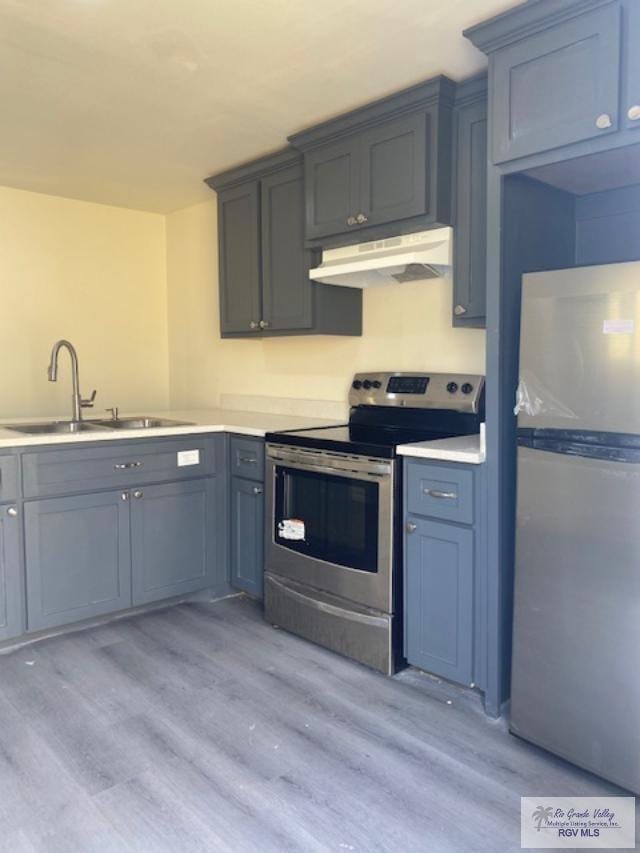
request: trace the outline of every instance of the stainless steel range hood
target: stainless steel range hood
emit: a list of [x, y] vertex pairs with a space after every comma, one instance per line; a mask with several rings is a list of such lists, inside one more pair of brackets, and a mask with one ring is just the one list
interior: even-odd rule
[[328, 284], [359, 288], [425, 279], [439, 278], [450, 274], [452, 262], [452, 230], [449, 226], [436, 229], [324, 251], [321, 265], [309, 271], [309, 277], [313, 280]]

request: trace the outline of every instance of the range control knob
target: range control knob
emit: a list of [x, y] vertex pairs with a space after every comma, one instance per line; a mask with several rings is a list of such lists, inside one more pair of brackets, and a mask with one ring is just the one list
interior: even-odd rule
[[376, 389], [377, 389], [381, 388], [382, 384], [379, 380], [376, 380], [372, 381], [372, 387]]
[[370, 380], [367, 379], [363, 381], [363, 387], [365, 390], [369, 390], [372, 386], [372, 384]]
[[446, 388], [449, 393], [453, 394], [457, 392], [458, 390], [458, 384], [452, 381], [447, 384]]
[[359, 380], [354, 380], [352, 384], [352, 388], [355, 390], [359, 390], [362, 386], [362, 382]]
[[461, 388], [463, 394], [471, 394], [474, 389], [472, 384], [468, 383], [464, 383]]

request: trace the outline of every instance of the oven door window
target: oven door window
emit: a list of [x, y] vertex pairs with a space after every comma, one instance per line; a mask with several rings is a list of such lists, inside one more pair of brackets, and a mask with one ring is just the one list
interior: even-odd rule
[[281, 546], [319, 560], [373, 573], [378, 571], [378, 540], [379, 488], [377, 483], [352, 478], [278, 466], [276, 470], [274, 541]]

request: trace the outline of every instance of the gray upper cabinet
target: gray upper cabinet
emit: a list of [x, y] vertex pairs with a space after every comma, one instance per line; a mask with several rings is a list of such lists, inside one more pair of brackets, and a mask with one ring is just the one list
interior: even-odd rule
[[451, 224], [452, 111], [456, 85], [444, 76], [431, 80], [289, 137], [289, 142], [304, 153], [306, 232], [307, 245], [326, 247], [416, 231], [438, 224]]
[[623, 109], [625, 126], [630, 129], [640, 128], [640, 4], [635, 0], [630, 0], [623, 9], [623, 30], [626, 34], [624, 75], [623, 80]]
[[360, 335], [362, 330], [362, 295], [360, 291], [317, 284], [309, 279], [308, 273], [313, 261], [312, 253], [304, 244], [305, 203], [302, 156], [290, 148], [280, 153], [251, 163], [210, 178], [206, 181], [218, 194], [218, 212], [221, 333], [223, 337], [262, 337], [275, 335], [318, 334]]
[[261, 319], [265, 329], [288, 330], [309, 329], [312, 325], [312, 288], [308, 282], [308, 273], [310, 266], [310, 252], [304, 250], [304, 220], [302, 214], [304, 202], [304, 190], [302, 164], [265, 176], [261, 182], [262, 274], [262, 310]]
[[28, 630], [34, 631], [93, 617], [131, 606], [129, 516], [129, 505], [120, 490], [95, 494], [53, 498], [24, 504], [25, 523]]
[[576, 17], [534, 36], [521, 40], [496, 54], [494, 68], [493, 161], [499, 163], [616, 131], [618, 124], [620, 41], [620, 7], [614, 3]]
[[353, 137], [325, 145], [310, 152], [305, 158], [304, 164], [306, 195], [306, 238], [319, 238], [344, 231], [354, 217], [354, 211], [359, 207], [360, 187], [360, 178], [358, 166], [359, 140]]
[[231, 334], [245, 332], [250, 329], [257, 330], [261, 315], [260, 282], [259, 185], [257, 181], [251, 181], [220, 192], [218, 201], [219, 221], [219, 255], [220, 277], [225, 286], [220, 289], [220, 321], [222, 334]]
[[456, 104], [455, 119], [456, 169], [455, 178], [455, 225], [453, 287], [453, 322], [455, 326], [483, 326], [485, 322], [486, 304], [487, 191], [487, 81], [484, 75], [460, 84], [460, 101]]
[[133, 604], [138, 605], [196, 591], [213, 585], [216, 555], [216, 504], [215, 477], [139, 488], [131, 490], [131, 541]]
[[20, 634], [23, 629], [23, 612], [20, 555], [20, 522], [17, 505], [0, 505], [0, 641], [9, 639]]

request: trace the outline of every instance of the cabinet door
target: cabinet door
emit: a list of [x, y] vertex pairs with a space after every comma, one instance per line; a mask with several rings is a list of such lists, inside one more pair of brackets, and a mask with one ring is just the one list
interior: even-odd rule
[[366, 227], [402, 219], [427, 213], [429, 202], [427, 188], [427, 147], [429, 115], [423, 112], [406, 116], [382, 124], [362, 133], [360, 137], [361, 186], [360, 199], [356, 215], [360, 214], [367, 219], [358, 227]]
[[0, 506], [0, 640], [5, 640], [19, 635], [23, 629], [22, 599], [20, 576], [19, 539], [20, 522], [15, 505], [9, 506]]
[[569, 20], [496, 52], [493, 63], [493, 160], [498, 163], [559, 147], [615, 131], [618, 125], [621, 21], [619, 3], [613, 3]]
[[347, 221], [358, 213], [359, 186], [358, 137], [353, 136], [337, 142], [325, 144], [305, 154], [305, 178], [306, 238], [313, 238], [342, 233], [354, 229]]
[[416, 527], [406, 534], [405, 581], [406, 585], [405, 654], [409, 662], [427, 671], [459, 683], [469, 684], [472, 680], [473, 634], [473, 530], [455, 525], [424, 520], [410, 515], [408, 524]]
[[215, 477], [198, 480], [145, 487], [131, 490], [131, 528], [133, 604], [137, 605], [203, 589], [211, 585], [215, 567]]
[[73, 622], [129, 607], [131, 603], [129, 504], [118, 491], [41, 500], [25, 504], [26, 563], [28, 630], [33, 631]]
[[231, 581], [233, 586], [261, 599], [263, 592], [264, 535], [264, 490], [262, 485], [233, 477], [231, 483], [231, 521], [232, 531], [231, 554], [232, 565], [231, 570]]
[[453, 295], [454, 325], [480, 324], [486, 314], [486, 247], [487, 243], [486, 218], [487, 190], [487, 104], [485, 100], [464, 106], [458, 109], [456, 120], [456, 198], [454, 250]]
[[625, 124], [629, 128], [640, 128], [640, 52], [639, 48], [640, 42], [640, 3], [636, 0], [630, 0], [626, 5], [624, 11], [625, 18], [623, 29], [625, 36], [625, 64], [623, 84]]
[[218, 198], [219, 233], [220, 323], [222, 334], [256, 333], [261, 317], [260, 282], [260, 232], [259, 209], [259, 185], [257, 181], [253, 181], [220, 192]]
[[304, 249], [304, 189], [303, 170], [301, 164], [266, 176], [261, 183], [262, 267], [262, 319], [269, 330], [290, 330], [310, 328], [312, 324], [311, 282], [308, 276], [310, 265], [310, 253]]

